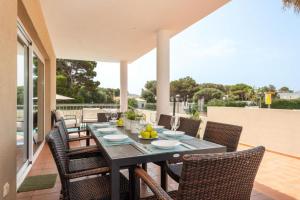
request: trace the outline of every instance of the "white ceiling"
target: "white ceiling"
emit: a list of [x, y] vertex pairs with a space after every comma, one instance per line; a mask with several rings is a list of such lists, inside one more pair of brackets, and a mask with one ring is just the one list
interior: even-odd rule
[[55, 52], [58, 58], [81, 59], [85, 59], [107, 61], [113, 62], [122, 60], [133, 61], [156, 47], [156, 31], [162, 29], [167, 29], [172, 31], [172, 35], [175, 35], [214, 11], [230, 0], [40, 0]]

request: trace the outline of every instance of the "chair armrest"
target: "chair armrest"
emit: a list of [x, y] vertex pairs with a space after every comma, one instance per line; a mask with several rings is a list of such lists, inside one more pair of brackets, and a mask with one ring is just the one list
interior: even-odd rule
[[110, 168], [108, 167], [102, 167], [100, 168], [99, 168], [78, 172], [73, 173], [65, 174], [65, 178], [69, 179], [73, 179], [87, 176], [95, 175], [99, 174], [108, 173], [110, 172]]
[[80, 132], [85, 132], [88, 130], [86, 129], [81, 129], [80, 131], [80, 127], [75, 127], [73, 128], [78, 128], [78, 130], [76, 130], [68, 131], [68, 134], [72, 134]]
[[161, 188], [147, 173], [146, 171], [139, 167], [138, 166], [135, 170], [135, 175], [143, 180], [147, 186], [148, 186], [158, 199], [163, 200], [172, 200], [172, 199], [168, 194], [168, 193]]
[[89, 139], [94, 139], [90, 136], [84, 136], [75, 138], [70, 138], [69, 137], [68, 142], [72, 142], [77, 141]]
[[79, 154], [90, 153], [97, 153], [97, 152], [101, 153], [100, 149], [98, 147], [94, 147], [90, 148], [87, 147], [83, 149], [76, 149], [72, 150], [72, 149], [67, 152], [67, 156], [74, 156]]

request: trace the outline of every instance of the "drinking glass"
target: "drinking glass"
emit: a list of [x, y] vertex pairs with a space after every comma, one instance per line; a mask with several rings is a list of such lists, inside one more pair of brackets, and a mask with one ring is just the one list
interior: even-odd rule
[[180, 125], [180, 117], [176, 116], [172, 116], [170, 122], [170, 123], [172, 130], [176, 132], [177, 128], [178, 129]]
[[118, 113], [115, 111], [111, 113], [111, 119], [113, 120], [117, 120], [118, 116]]
[[109, 121], [109, 119], [111, 115], [109, 110], [106, 110], [105, 112], [105, 116], [107, 120], [108, 123]]
[[150, 114], [150, 121], [152, 125], [156, 125], [156, 114]]

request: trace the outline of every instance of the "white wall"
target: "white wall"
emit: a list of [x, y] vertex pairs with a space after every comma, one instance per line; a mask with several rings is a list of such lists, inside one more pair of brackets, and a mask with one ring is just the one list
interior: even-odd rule
[[268, 149], [274, 151], [290, 155], [300, 157], [300, 110], [288, 110], [270, 109], [248, 108], [215, 107], [208, 107], [207, 120], [212, 121], [227, 123], [243, 126], [243, 131], [241, 137], [240, 143], [246, 144], [254, 146], [263, 145]]

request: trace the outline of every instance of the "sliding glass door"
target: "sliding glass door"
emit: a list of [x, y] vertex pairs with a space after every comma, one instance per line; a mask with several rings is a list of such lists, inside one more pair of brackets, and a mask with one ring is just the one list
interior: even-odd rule
[[28, 129], [28, 86], [28, 51], [29, 49], [26, 43], [20, 38], [18, 38], [17, 49], [17, 112], [16, 127], [17, 133], [16, 131], [17, 159], [17, 172], [25, 165], [28, 160], [29, 156], [28, 145], [28, 138], [29, 134]]
[[44, 140], [44, 73], [44, 61], [42, 56], [36, 46], [32, 42], [30, 38], [20, 24], [18, 24], [17, 61], [17, 86], [16, 90], [17, 96], [17, 106], [16, 110], [17, 114], [16, 125], [16, 140], [17, 152], [16, 157], [17, 165], [16, 169], [17, 173], [17, 183], [21, 182], [26, 175], [27, 170], [31, 163], [34, 161], [42, 147]]
[[32, 114], [33, 122], [32, 126], [33, 146], [33, 154], [35, 154], [40, 146], [44, 140], [44, 65], [40, 58], [39, 58], [35, 52], [33, 52], [32, 57], [32, 78], [33, 82], [32, 86], [33, 92], [33, 103], [32, 101], [33, 109]]

